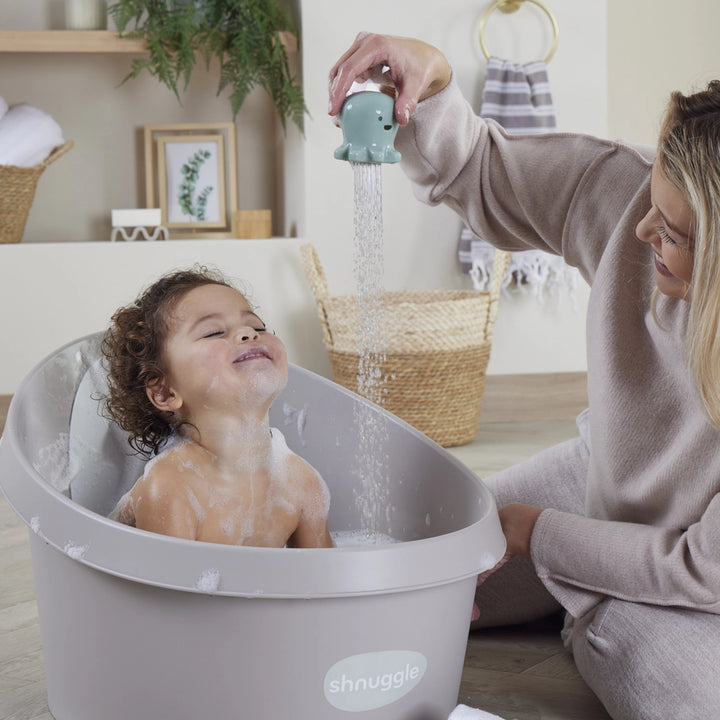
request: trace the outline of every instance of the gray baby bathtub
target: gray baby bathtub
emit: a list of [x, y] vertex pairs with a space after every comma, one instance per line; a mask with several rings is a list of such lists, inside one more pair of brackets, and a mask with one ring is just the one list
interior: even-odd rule
[[50, 708], [56, 720], [141, 720], [174, 719], [320, 720], [356, 717], [371, 720], [444, 720], [456, 705], [477, 574], [494, 566], [506, 549], [492, 496], [470, 471], [412, 427], [320, 376], [292, 366], [288, 386], [272, 407], [271, 421], [284, 432], [289, 446], [320, 470], [331, 491], [330, 530], [335, 533], [361, 529], [357, 497], [363, 481], [353, 467], [359, 448], [352, 417], [357, 403], [364, 403], [388, 429], [387, 495], [381, 530], [397, 539], [398, 543], [318, 550], [235, 547], [183, 540], [144, 532], [107, 520], [106, 513], [142, 471], [142, 462], [130, 455], [125, 436], [98, 413], [97, 393], [104, 388], [99, 362], [99, 334], [69, 344], [44, 360], [26, 377], [12, 401], [0, 449], [0, 487], [29, 530]]

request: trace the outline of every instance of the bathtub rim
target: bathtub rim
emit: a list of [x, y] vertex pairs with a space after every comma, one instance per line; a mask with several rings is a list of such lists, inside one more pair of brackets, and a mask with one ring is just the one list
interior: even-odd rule
[[[71, 341], [47, 355], [25, 376], [12, 400], [0, 444], [0, 488], [17, 514], [44, 542], [88, 567], [134, 582], [185, 592], [252, 598], [313, 598], [357, 596], [410, 591], [464, 580], [492, 568], [505, 553], [505, 539], [501, 530], [493, 497], [485, 485], [452, 455], [445, 457], [461, 474], [471, 475], [478, 488], [478, 505], [484, 508], [476, 521], [462, 528], [433, 537], [390, 544], [324, 549], [260, 548], [217, 544], [171, 537], [132, 528], [106, 518], [71, 500], [40, 475], [23, 453], [14, 418], [24, 401], [24, 390], [53, 358], [98, 336], [96, 332]], [[209, 571], [218, 572], [219, 586], [210, 588], [199, 580]], [[354, 398], [354, 394], [309, 370], [298, 368]], [[434, 446], [436, 444], [395, 416], [390, 418]], [[437, 452], [446, 452], [437, 445]]]

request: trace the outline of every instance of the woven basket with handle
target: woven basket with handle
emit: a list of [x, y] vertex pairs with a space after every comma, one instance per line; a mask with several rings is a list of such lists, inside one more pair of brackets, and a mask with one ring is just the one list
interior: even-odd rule
[[63, 145], [55, 148], [49, 156], [41, 163], [32, 167], [22, 167], [10, 165], [0, 165], [0, 243], [19, 243], [22, 239], [27, 220], [35, 195], [37, 183], [40, 176], [48, 166], [71, 149], [74, 141], [68, 141]]
[[[381, 405], [445, 447], [460, 445], [470, 441], [476, 434], [502, 280], [510, 260], [510, 254], [498, 251], [495, 255], [490, 291], [464, 291], [444, 290], [383, 292], [384, 315], [383, 324], [389, 330], [381, 348], [380, 375], [385, 380]], [[310, 243], [300, 247], [304, 270], [315, 298], [335, 382], [358, 393], [359, 366], [357, 296], [331, 296], [316, 250]]]

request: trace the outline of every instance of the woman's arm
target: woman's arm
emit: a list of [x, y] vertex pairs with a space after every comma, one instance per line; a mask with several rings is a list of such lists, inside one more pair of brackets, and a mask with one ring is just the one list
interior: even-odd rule
[[531, 537], [538, 518], [542, 512], [541, 508], [519, 503], [511, 503], [499, 509], [498, 513], [502, 529], [507, 541], [507, 546], [506, 550], [509, 555], [519, 555], [530, 558]]
[[379, 68], [389, 66], [385, 78], [397, 88], [396, 114], [402, 126], [394, 143], [402, 155], [402, 167], [414, 185], [415, 196], [429, 204], [445, 203], [460, 215], [473, 233], [502, 248], [513, 251], [535, 248], [562, 255], [569, 264], [579, 268], [590, 282], [602, 252], [634, 197], [640, 194], [650, 175], [650, 163], [633, 150], [613, 142], [577, 134], [555, 133], [539, 136], [508, 136], [498, 124], [480, 119], [460, 91], [445, 57], [435, 48], [417, 40], [361, 33], [330, 72], [330, 114], [337, 114], [354, 79], [377, 78]]
[[613, 142], [585, 135], [553, 132], [545, 135], [509, 135], [497, 124], [477, 116], [453, 79], [443, 90], [419, 104], [407, 127], [399, 130], [395, 145], [402, 155], [401, 166], [413, 184], [416, 198], [431, 205], [444, 203], [457, 212], [475, 234], [504, 249], [515, 251], [534, 248], [562, 255], [569, 264], [587, 270], [586, 277], [592, 274], [607, 243], [622, 221], [628, 206], [649, 181], [651, 164], [632, 149]]
[[610, 596], [629, 601], [659, 605], [685, 607], [720, 614], [720, 495], [716, 495], [698, 520], [687, 528], [669, 528], [633, 523], [591, 519], [554, 510], [544, 510], [537, 520], [531, 539], [531, 557], [540, 578], [553, 595], [575, 616], [582, 615], [603, 597]]

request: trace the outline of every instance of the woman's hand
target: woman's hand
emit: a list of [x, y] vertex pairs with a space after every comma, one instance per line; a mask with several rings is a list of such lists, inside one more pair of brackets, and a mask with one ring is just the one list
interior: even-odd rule
[[520, 555], [530, 559], [530, 544], [533, 531], [538, 518], [542, 511], [541, 508], [519, 503], [512, 503], [500, 508], [498, 512], [502, 529], [507, 541], [507, 553], [511, 555]]
[[[419, 40], [366, 33], [360, 33], [352, 45], [341, 57], [330, 72], [330, 99], [328, 113], [333, 116], [338, 114], [354, 81], [373, 80], [379, 84], [393, 87], [397, 91], [395, 114], [399, 123], [404, 126], [420, 101], [438, 92], [449, 83], [451, 75], [450, 65], [442, 53], [434, 47]], [[386, 73], [382, 72], [384, 66], [390, 68]]]

